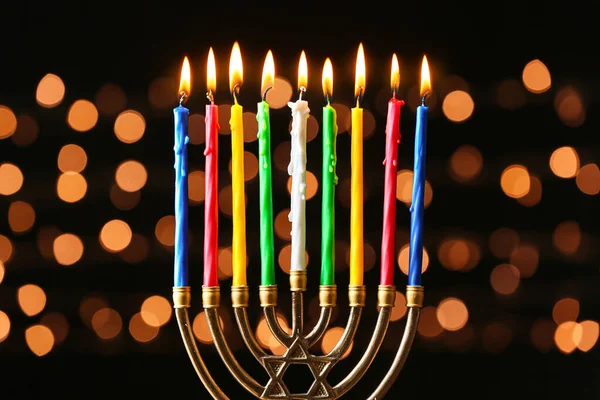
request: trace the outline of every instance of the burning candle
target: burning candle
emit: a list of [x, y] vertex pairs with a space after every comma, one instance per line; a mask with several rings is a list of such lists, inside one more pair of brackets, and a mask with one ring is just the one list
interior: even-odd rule
[[218, 286], [218, 131], [219, 127], [218, 122], [218, 107], [214, 102], [214, 93], [216, 90], [216, 71], [214, 54], [211, 46], [209, 51], [207, 63], [207, 94], [210, 104], [206, 104], [205, 129], [206, 133], [205, 164], [205, 217], [204, 258], [204, 267], [203, 286], [208, 287]]
[[363, 204], [363, 109], [359, 106], [364, 94], [366, 77], [364, 52], [362, 42], [358, 50], [355, 75], [355, 90], [356, 106], [351, 110], [352, 118], [351, 143], [351, 197], [350, 246], [350, 286], [359, 286], [363, 284], [364, 270]]
[[239, 44], [235, 42], [232, 49], [229, 67], [229, 76], [230, 88], [234, 103], [231, 108], [231, 116], [230, 120], [232, 155], [232, 211], [233, 227], [232, 250], [232, 266], [233, 286], [246, 286], [247, 282], [246, 273], [246, 231], [244, 173], [244, 144], [243, 121], [243, 107], [238, 104], [239, 89], [243, 81], [243, 74], [242, 59]]
[[398, 145], [400, 142], [400, 132], [399, 128], [401, 107], [405, 102], [397, 99], [397, 93], [400, 81], [400, 75], [397, 55], [393, 53], [391, 71], [391, 79], [392, 97], [388, 103], [388, 108], [386, 130], [386, 139], [385, 158], [383, 162], [385, 166], [384, 200], [383, 215], [383, 228], [381, 250], [381, 268], [380, 285], [385, 286], [394, 286], [395, 252], [396, 212], [396, 182]]
[[263, 68], [261, 89], [262, 97], [262, 101], [258, 103], [257, 117], [258, 125], [258, 136], [259, 155], [258, 159], [259, 165], [259, 180], [260, 188], [259, 192], [260, 204], [260, 243], [261, 265], [261, 285], [275, 285], [274, 247], [273, 226], [272, 181], [271, 142], [269, 105], [266, 100], [267, 92], [274, 87], [274, 59], [270, 49], [266, 57]]
[[338, 181], [336, 170], [337, 157], [336, 152], [336, 139], [338, 127], [336, 121], [336, 110], [330, 105], [333, 89], [333, 76], [332, 63], [328, 57], [325, 62], [322, 74], [322, 83], [324, 95], [327, 103], [323, 110], [323, 138], [322, 173], [322, 215], [321, 274], [320, 285], [333, 285], [335, 282], [334, 274], [335, 260], [335, 239], [334, 235], [335, 227], [335, 186]]
[[306, 218], [305, 214], [306, 200], [306, 168], [307, 158], [306, 151], [307, 123], [310, 112], [307, 101], [302, 99], [307, 87], [307, 59], [303, 50], [299, 60], [298, 79], [299, 99], [295, 102], [287, 102], [292, 114], [291, 145], [290, 162], [288, 166], [288, 173], [292, 178], [292, 182], [290, 212], [288, 217], [291, 224], [291, 270], [306, 270], [305, 240], [306, 234]]
[[428, 109], [426, 105], [426, 99], [431, 90], [430, 77], [430, 73], [427, 58], [424, 56], [422, 61], [420, 94], [422, 99], [421, 106], [417, 107], [416, 115], [414, 162], [414, 172], [412, 201], [410, 210], [411, 214], [410, 246], [409, 251], [409, 263], [408, 286], [421, 286], [423, 247], [424, 191], [425, 193], [425, 170], [426, 148], [427, 121]]
[[191, 76], [189, 60], [185, 57], [182, 64], [179, 92], [179, 105], [173, 110], [174, 116], [174, 125], [175, 131], [174, 135], [175, 203], [175, 231], [174, 254], [174, 287], [184, 287], [189, 286], [188, 261], [188, 241], [187, 237], [188, 229], [188, 188], [187, 165], [187, 145], [189, 142], [188, 129], [189, 109], [183, 106], [190, 94], [191, 86]]

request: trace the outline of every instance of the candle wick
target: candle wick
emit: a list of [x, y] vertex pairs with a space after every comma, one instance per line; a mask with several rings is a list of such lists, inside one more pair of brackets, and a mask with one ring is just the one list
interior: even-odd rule
[[399, 84], [395, 82], [393, 86], [392, 92], [393, 96], [393, 99], [396, 99], [397, 97], [398, 85]]
[[422, 97], [422, 106], [425, 106], [426, 104], [426, 100], [430, 93], [429, 91], [428, 91], [424, 93]]
[[264, 91], [262, 96], [262, 100], [266, 102], [267, 94], [269, 91], [270, 90], [274, 88], [271, 86], [267, 87]]
[[327, 104], [330, 104], [330, 95], [329, 93], [325, 93], [327, 94], [325, 95]]
[[207, 99], [211, 102], [210, 103], [214, 105], [214, 96], [212, 90], [208, 90], [206, 94]]
[[306, 88], [304, 86], [300, 86], [299, 91], [299, 100], [302, 100], [303, 96], [303, 95], [306, 91]]
[[238, 83], [239, 84], [235, 84], [232, 90], [232, 97], [235, 104], [238, 104], [238, 100], [237, 96], [239, 95], [239, 90], [240, 84]]
[[360, 103], [362, 99], [362, 95], [364, 91], [364, 88], [361, 86], [359, 86], [358, 94], [356, 95], [355, 102], [357, 108], [360, 107]]
[[187, 92], [183, 91], [180, 92], [179, 105], [181, 106], [184, 104], [187, 99], [188, 95]]

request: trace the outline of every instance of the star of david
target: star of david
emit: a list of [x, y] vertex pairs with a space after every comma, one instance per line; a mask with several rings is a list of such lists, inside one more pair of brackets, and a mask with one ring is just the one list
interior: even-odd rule
[[[281, 356], [267, 356], [263, 358], [264, 366], [270, 378], [261, 397], [263, 399], [319, 399], [323, 400], [330, 399], [335, 399], [334, 391], [327, 381], [327, 375], [338, 360], [332, 357], [312, 355], [309, 351], [306, 341], [299, 337], [290, 345], [286, 353]], [[290, 393], [282, 378], [290, 364], [300, 364], [307, 365], [314, 377], [314, 381], [307, 393]]]

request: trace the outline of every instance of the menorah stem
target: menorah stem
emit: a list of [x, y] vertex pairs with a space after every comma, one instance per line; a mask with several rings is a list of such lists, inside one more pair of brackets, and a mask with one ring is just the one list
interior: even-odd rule
[[248, 349], [258, 361], [262, 364], [262, 358], [267, 354], [260, 346], [255, 336], [250, 324], [246, 307], [234, 307], [234, 312], [237, 324], [241, 335]]
[[320, 312], [319, 318], [316, 324], [310, 333], [306, 337], [307, 342], [309, 348], [316, 344], [321, 338], [325, 332], [329, 324], [332, 312], [332, 307], [321, 307]]
[[385, 337], [389, 323], [392, 309], [395, 301], [395, 288], [392, 286], [379, 286], [378, 295], [378, 304], [380, 308], [378, 319], [372, 337], [366, 350], [354, 369], [337, 385], [333, 388], [339, 398], [342, 396], [353, 387], [354, 387], [367, 371], [376, 356]]
[[[220, 292], [219, 287], [203, 287], [203, 305], [205, 312], [207, 323], [216, 348], [228, 370], [243, 387], [256, 397], [260, 397], [261, 393], [264, 391], [264, 387], [257, 382], [240, 366], [228, 345], [221, 325], [221, 319], [218, 312], [220, 300]], [[248, 302], [248, 291], [246, 286], [242, 287], [236, 287], [232, 292], [232, 302], [234, 307], [240, 307], [247, 306]]]
[[194, 337], [188, 311], [191, 301], [191, 292], [189, 287], [175, 287], [173, 290], [173, 296], [175, 313], [178, 325], [183, 342], [191, 362], [201, 381], [214, 400], [230, 400], [223, 392], [213, 379], [208, 370], [201, 356]]
[[409, 310], [404, 333], [402, 340], [391, 367], [377, 388], [367, 400], [380, 400], [386, 395], [393, 385], [401, 371], [406, 361], [414, 340], [417, 330], [420, 312], [420, 307], [410, 307]]
[[303, 336], [304, 325], [303, 300], [303, 292], [299, 291], [293, 291], [292, 294], [292, 335]]

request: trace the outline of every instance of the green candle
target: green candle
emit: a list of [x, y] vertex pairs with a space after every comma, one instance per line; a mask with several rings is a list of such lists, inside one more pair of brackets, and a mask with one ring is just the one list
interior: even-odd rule
[[323, 71], [323, 89], [327, 100], [327, 104], [323, 109], [323, 151], [322, 174], [322, 233], [321, 256], [321, 274], [320, 285], [331, 285], [335, 284], [334, 272], [335, 264], [335, 189], [338, 179], [336, 172], [337, 155], [336, 154], [336, 139], [338, 127], [336, 121], [336, 111], [330, 104], [330, 98], [332, 94], [332, 70], [331, 61], [327, 58]]
[[258, 160], [259, 164], [259, 181], [260, 221], [260, 242], [261, 264], [261, 285], [275, 285], [274, 248], [273, 221], [272, 190], [271, 150], [270, 137], [270, 124], [269, 105], [266, 101], [266, 92], [273, 87], [274, 71], [274, 64], [271, 51], [269, 51], [265, 63], [263, 71], [263, 86], [262, 84], [263, 100], [258, 105], [257, 111], [259, 152]]

